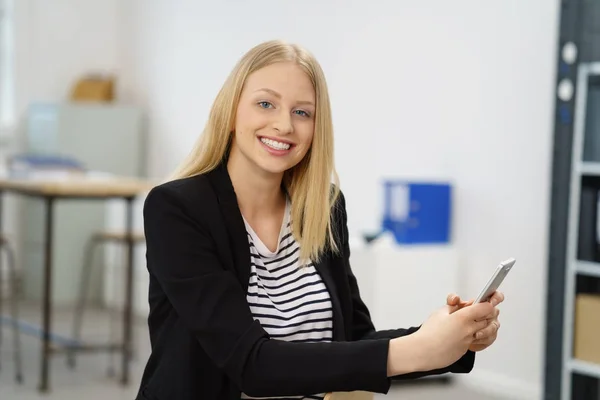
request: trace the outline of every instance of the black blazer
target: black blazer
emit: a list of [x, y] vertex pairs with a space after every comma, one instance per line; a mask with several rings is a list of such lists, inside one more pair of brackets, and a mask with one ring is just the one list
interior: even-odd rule
[[[154, 188], [145, 200], [144, 219], [147, 244], [147, 265], [150, 276], [149, 296], [150, 312], [148, 320], [152, 351], [143, 375], [137, 400], [239, 400], [242, 392], [252, 396], [306, 395], [325, 392], [362, 390], [383, 393], [389, 390], [391, 380], [386, 377], [389, 339], [412, 333], [419, 328], [376, 331], [367, 308], [361, 299], [357, 282], [350, 268], [347, 221], [344, 199], [341, 195], [334, 211], [334, 227], [342, 251], [340, 255], [329, 252], [315, 265], [330, 293], [333, 306], [333, 343], [293, 343], [270, 339], [258, 321], [254, 320], [246, 301], [250, 267], [250, 253], [245, 227], [225, 164], [210, 173], [166, 183]], [[403, 379], [448, 372], [465, 373], [473, 369], [474, 353], [469, 352], [456, 363], [443, 369], [397, 377]]]

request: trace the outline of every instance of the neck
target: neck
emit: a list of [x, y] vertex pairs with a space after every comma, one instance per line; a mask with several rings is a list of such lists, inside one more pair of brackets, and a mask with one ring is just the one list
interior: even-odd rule
[[242, 213], [246, 218], [251, 218], [260, 217], [264, 215], [272, 215], [274, 210], [278, 210], [285, 205], [285, 195], [281, 187], [282, 179], [283, 175], [261, 173], [252, 168], [248, 168], [248, 164], [239, 162], [240, 160], [232, 154], [227, 163], [227, 169], [234, 188], [239, 206]]

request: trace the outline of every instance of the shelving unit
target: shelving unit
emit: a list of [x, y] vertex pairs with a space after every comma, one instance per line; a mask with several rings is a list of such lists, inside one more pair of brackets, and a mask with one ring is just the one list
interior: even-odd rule
[[600, 278], [600, 264], [592, 262], [584, 261], [577, 261], [575, 264], [575, 273], [581, 275], [592, 277]]
[[600, 378], [600, 365], [578, 360], [570, 360], [568, 364], [567, 363], [567, 368], [569, 373], [579, 373], [579, 374], [597, 378]]
[[600, 162], [580, 162], [578, 165], [578, 171], [580, 175], [585, 176], [600, 176]]
[[[551, 180], [551, 191], [546, 302], [545, 356], [543, 361], [544, 373], [543, 400], [600, 400], [600, 366], [573, 359], [574, 354], [581, 357], [580, 334], [587, 332], [592, 336], [591, 320], [575, 317], [579, 305], [587, 303], [591, 298], [579, 298], [579, 294], [600, 292], [600, 259], [599, 228], [595, 225], [600, 214], [600, 2], [587, 0], [565, 0], [560, 2], [556, 57], [555, 98]], [[577, 332], [573, 322], [578, 324]]]
[[575, 314], [575, 301], [577, 294], [577, 278], [581, 276], [600, 279], [600, 262], [584, 261], [579, 259], [578, 252], [580, 240], [580, 209], [582, 190], [582, 181], [587, 178], [594, 177], [600, 178], [600, 161], [584, 161], [584, 144], [586, 140], [586, 124], [588, 113], [597, 111], [588, 109], [588, 94], [592, 80], [600, 80], [600, 62], [598, 63], [580, 63], [578, 73], [573, 127], [574, 131], [572, 148], [569, 210], [568, 223], [564, 296], [564, 308], [563, 327], [561, 400], [571, 400], [573, 385], [573, 374], [591, 377], [600, 380], [600, 365], [582, 361], [573, 358], [573, 349]]

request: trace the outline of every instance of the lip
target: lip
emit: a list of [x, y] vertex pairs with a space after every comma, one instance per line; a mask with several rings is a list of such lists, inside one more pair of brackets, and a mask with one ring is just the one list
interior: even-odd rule
[[[294, 146], [293, 144], [288, 141], [284, 142], [290, 144], [290, 148], [286, 150], [279, 150], [271, 148], [260, 140], [262, 137], [270, 139], [269, 137], [261, 136], [261, 137], [257, 137], [257, 139], [261, 146], [270, 154], [274, 156], [281, 157], [290, 154]], [[273, 140], [278, 140], [276, 139], [271, 139]]]
[[292, 146], [296, 145], [292, 142], [291, 141], [275, 137], [260, 135], [259, 137], [258, 135], [259, 140], [262, 138], [264, 138], [272, 140], [279, 142], [288, 144]]

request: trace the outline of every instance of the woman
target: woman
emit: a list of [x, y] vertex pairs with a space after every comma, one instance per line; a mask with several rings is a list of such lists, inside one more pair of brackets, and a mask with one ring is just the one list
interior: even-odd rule
[[[297, 46], [271, 40], [252, 49], [240, 60], [216, 98], [201, 139], [177, 173], [175, 179], [151, 190], [144, 207], [148, 270], [150, 274], [149, 319], [152, 352], [143, 376], [138, 399], [167, 400], [212, 400], [260, 397], [321, 399], [326, 392], [361, 390], [386, 394], [392, 378], [407, 378], [449, 372], [463, 373], [472, 370], [475, 351], [484, 349], [496, 339], [497, 311], [491, 303], [471, 305], [453, 296], [419, 328], [375, 331], [350, 267], [347, 222], [344, 197], [330, 178], [335, 177], [332, 120], [324, 74], [311, 54]], [[492, 302], [502, 302], [502, 294], [497, 292]]]

